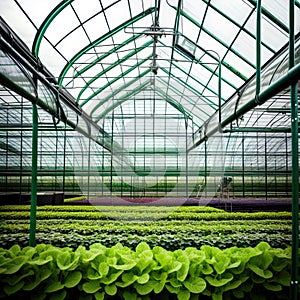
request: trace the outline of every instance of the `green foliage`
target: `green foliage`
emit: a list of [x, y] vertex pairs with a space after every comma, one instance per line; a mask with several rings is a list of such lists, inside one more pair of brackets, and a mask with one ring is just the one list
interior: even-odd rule
[[[233, 246], [244, 247], [250, 246], [254, 247], [261, 241], [266, 241], [273, 247], [285, 247], [291, 245], [291, 213], [286, 212], [274, 213], [267, 212], [259, 213], [230, 213], [210, 207], [183, 207], [178, 208], [161, 206], [71, 206], [39, 206], [37, 214], [37, 232], [36, 237], [38, 243], [50, 243], [59, 247], [69, 246], [74, 249], [81, 245], [87, 246], [100, 242], [109, 248], [119, 242], [126, 246], [134, 248], [143, 241], [147, 242], [151, 247], [160, 246], [172, 251], [189, 247], [200, 247], [205, 244], [225, 249]], [[29, 213], [30, 206], [0, 206], [0, 247], [8, 248], [15, 244], [25, 247], [28, 243]]]
[[[79, 220], [131, 220], [148, 221], [159, 220], [192, 220], [197, 221], [232, 220], [263, 220], [268, 219], [287, 220], [291, 218], [291, 213], [287, 212], [266, 212], [244, 213], [239, 212], [233, 213], [212, 209], [202, 209], [187, 211], [183, 210], [173, 211], [172, 207], [161, 209], [158, 207], [154, 210], [148, 208], [140, 209], [125, 208], [119, 211], [120, 208], [116, 208], [112, 207], [110, 210], [86, 206], [90, 209], [78, 209], [66, 206], [58, 206], [54, 208], [42, 209], [38, 209], [37, 214], [38, 220], [59, 219], [63, 220], [72, 218]], [[15, 209], [15, 211], [13, 206], [11, 209], [5, 209], [1, 208], [1, 212], [0, 219], [25, 219], [29, 218], [29, 210], [25, 210]]]
[[253, 299], [254, 293], [257, 298], [283, 299], [288, 294], [291, 258], [291, 248], [273, 248], [264, 241], [253, 248], [249, 247], [245, 248], [231, 247], [223, 250], [216, 247], [206, 245], [199, 248], [190, 247], [173, 251], [169, 251], [160, 246], [150, 247], [146, 242], [142, 242], [133, 250], [120, 244], [108, 247], [98, 243], [91, 245], [88, 249], [82, 246], [74, 250], [68, 247], [60, 248], [50, 245], [40, 244], [35, 247], [22, 247], [15, 245], [8, 249], [0, 248], [0, 298], [4, 299], [103, 299], [172, 299], [185, 300], [208, 296], [212, 299]]
[[[176, 209], [169, 207], [124, 206], [120, 207], [68, 206], [46, 206], [38, 207], [37, 218], [37, 247], [27, 247], [29, 222], [29, 206], [1, 206], [0, 211], [0, 246], [7, 249], [0, 249], [0, 299], [100, 299], [144, 299], [252, 299], [256, 298], [284, 299], [288, 292], [291, 260], [290, 241], [291, 214], [286, 212], [276, 213], [228, 213], [221, 210], [208, 207], [181, 207]], [[259, 243], [263, 240], [269, 243]]]

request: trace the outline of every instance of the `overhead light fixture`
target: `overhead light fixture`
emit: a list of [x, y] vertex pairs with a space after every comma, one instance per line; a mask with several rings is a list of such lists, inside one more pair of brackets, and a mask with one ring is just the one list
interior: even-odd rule
[[162, 28], [160, 27], [158, 22], [155, 22], [154, 24], [149, 27], [135, 27], [131, 26], [131, 27], [124, 28], [124, 32], [126, 33], [137, 34], [143, 34], [147, 36], [151, 36], [153, 39], [153, 47], [152, 58], [152, 62], [150, 66], [150, 69], [154, 75], [157, 75], [159, 67], [157, 63], [157, 46], [158, 38], [160, 38], [163, 36], [171, 35], [174, 36], [174, 35], [179, 36], [179, 33], [175, 32], [173, 28], [166, 28], [168, 27]]
[[155, 65], [151, 65], [150, 68], [154, 75], [157, 75], [159, 67], [157, 64]]
[[163, 27], [153, 25], [149, 28], [150, 27], [130, 27], [124, 28], [124, 32], [126, 33], [133, 34], [143, 34], [149, 36], [156, 36], [160, 37], [169, 35], [173, 36], [175, 35], [179, 35], [179, 33], [174, 32], [174, 30], [173, 28]]
[[194, 60], [195, 59], [196, 45], [190, 40], [186, 37], [181, 35], [178, 35], [176, 40], [175, 47], [192, 60]]

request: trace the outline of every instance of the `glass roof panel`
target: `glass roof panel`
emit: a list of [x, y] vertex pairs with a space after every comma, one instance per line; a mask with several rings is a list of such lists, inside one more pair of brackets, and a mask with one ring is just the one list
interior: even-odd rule
[[228, 52], [224, 59], [230, 66], [234, 66], [237, 67], [237, 71], [248, 77], [254, 73], [255, 68], [231, 52]]
[[275, 0], [273, 1], [264, 1], [262, 2], [263, 8], [264, 8], [268, 11], [284, 24], [288, 27], [289, 13], [288, 6], [289, 8], [289, 1], [287, 0]]
[[[86, 2], [83, 8], [84, 1], [78, 1], [78, 0], [72, 2], [72, 6], [76, 12], [77, 15], [82, 23], [83, 23], [92, 17], [101, 10], [102, 10], [100, 3], [98, 0], [89, 0], [88, 6]], [[99, 25], [99, 29], [101, 28]]]
[[[62, 76], [60, 84], [67, 89], [94, 118], [105, 117], [105, 113], [112, 114], [114, 110], [125, 116], [127, 110], [134, 114], [145, 113], [145, 101], [139, 101], [138, 97], [159, 97], [165, 101], [164, 111], [172, 105], [182, 106], [182, 111], [192, 115], [198, 127], [218, 109], [218, 55], [222, 62], [222, 102], [226, 100], [255, 73], [256, 55], [256, 1], [234, 0], [200, 0], [194, 1], [160, 0], [135, 1], [121, 0], [77, 0], [63, 1], [11, 0], [4, 0], [0, 2], [1, 15], [11, 26], [30, 49], [35, 48], [35, 52], [43, 64], [56, 78]], [[288, 0], [263, 0], [262, 36], [262, 65], [272, 57], [288, 40]], [[300, 18], [299, 1], [295, 7], [296, 26], [296, 35], [299, 31]], [[265, 122], [272, 123], [271, 115], [265, 114]], [[116, 101], [121, 101], [121, 106], [116, 105]], [[131, 98], [136, 100], [126, 101]]]
[[[202, 30], [201, 35], [198, 43], [204, 50], [212, 50], [217, 49], [217, 51], [220, 57], [222, 57], [226, 54], [227, 50], [228, 49], [219, 42], [205, 32], [203, 31]], [[199, 57], [197, 56], [196, 56], [197, 58]]]
[[238, 32], [239, 28], [236, 26], [226, 18], [221, 15], [212, 9], [208, 9], [203, 26], [210, 32], [225, 43], [229, 45], [230, 45]]
[[223, 13], [239, 24], [242, 25], [247, 18], [249, 14], [250, 14], [253, 7], [246, 1], [238, 0], [225, 0], [227, 1], [219, 0], [213, 0], [204, 2], [211, 2], [208, 4], [212, 7], [216, 8], [218, 11]]
[[[261, 35], [262, 40], [265, 44], [270, 46], [274, 51], [278, 51], [282, 46], [282, 43], [288, 41], [288, 34], [282, 30], [279, 29], [275, 24], [270, 22], [269, 20], [264, 17], [262, 17], [262, 28], [261, 26], [262, 33], [262, 37]], [[256, 36], [256, 15], [255, 13], [251, 15], [251, 16], [245, 25], [245, 28], [251, 32], [252, 34]]]
[[124, 23], [125, 22], [131, 18], [128, 7], [128, 5], [127, 1], [117, 1], [111, 6], [107, 7], [107, 8], [104, 13], [106, 17], [110, 30], [117, 27], [120, 23]]
[[253, 51], [249, 52], [249, 49], [255, 49], [256, 47], [256, 43], [255, 39], [251, 38], [246, 34], [241, 32], [239, 36], [237, 38], [233, 45], [233, 48], [237, 51], [238, 48], [238, 53], [243, 57], [248, 60], [251, 64], [255, 65], [256, 59], [255, 51]]
[[[205, 14], [206, 6], [205, 1], [192, 1], [188, 3], [184, 1], [183, 2], [183, 10], [185, 11], [192, 17], [196, 20], [197, 20], [201, 22]], [[172, 5], [176, 7], [177, 5], [177, 1], [173, 0], [172, 2], [171, 0]]]
[[[95, 40], [106, 33], [108, 30], [108, 28], [106, 20], [103, 14], [97, 14], [96, 16], [91, 19], [87, 20], [89, 21], [84, 22], [83, 27], [88, 34], [90, 40], [93, 41]], [[94, 29], [97, 28], [97, 30]]]
[[[278, 30], [274, 25], [267, 21], [263, 18], [262, 21], [262, 41], [276, 51], [278, 51], [282, 46], [282, 42], [284, 41], [288, 42], [288, 38], [286, 34], [281, 30]], [[271, 56], [271, 53], [268, 55]]]
[[[61, 41], [57, 44], [56, 48], [62, 53], [64, 53], [64, 57], [68, 60], [69, 60], [73, 57], [74, 53], [74, 51], [76, 52], [81, 50], [83, 44], [88, 44], [89, 40], [84, 31], [81, 27], [71, 33]], [[68, 47], [71, 43], [72, 47]], [[80, 43], [77, 42], [80, 41]]]
[[180, 20], [179, 30], [182, 34], [190, 39], [190, 40], [195, 41], [197, 40], [199, 34], [199, 30], [200, 31], [198, 26], [194, 24], [190, 21], [188, 19], [181, 17]]

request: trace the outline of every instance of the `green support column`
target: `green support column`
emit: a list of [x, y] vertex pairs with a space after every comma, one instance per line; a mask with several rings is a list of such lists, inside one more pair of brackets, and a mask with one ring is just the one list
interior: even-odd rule
[[299, 191], [299, 162], [298, 135], [298, 109], [297, 96], [298, 98], [297, 84], [293, 84], [291, 87], [291, 106], [292, 114], [291, 112], [292, 125], [291, 123], [292, 129], [292, 258], [291, 281], [291, 287], [293, 296], [291, 299], [295, 300], [298, 299], [298, 291], [299, 277], [298, 273], [299, 255]]
[[204, 171], [204, 177], [205, 175], [204, 179], [205, 193], [205, 197], [207, 197], [207, 140], [205, 140], [204, 143], [204, 149], [205, 153], [204, 151], [205, 156]]
[[256, 96], [258, 97], [259, 93], [260, 95], [261, 79], [261, 0], [258, 0], [257, 3], [257, 7], [256, 34]]
[[36, 103], [32, 103], [32, 123], [33, 121], [32, 128], [32, 165], [31, 188], [31, 198], [30, 221], [30, 228], [29, 245], [31, 246], [35, 246], [36, 244], [36, 240], [35, 236], [36, 232], [36, 217], [37, 195], [37, 156], [38, 134], [38, 114], [37, 107]]
[[219, 59], [218, 70], [218, 97], [219, 113], [219, 121], [220, 129], [221, 131], [222, 114], [221, 110], [222, 100], [221, 92], [222, 76], [221, 67], [222, 63], [221, 65], [221, 60], [218, 54], [216, 53], [217, 54]]
[[[298, 300], [299, 269], [298, 271], [299, 259], [299, 170], [298, 127], [298, 96], [297, 81], [293, 81], [290, 88], [291, 104], [291, 122], [292, 144], [292, 256], [291, 275], [291, 279], [290, 300]], [[293, 68], [295, 65], [295, 31], [294, 33], [295, 21], [294, 17], [295, 11], [295, 0], [290, 0], [289, 5], [290, 5], [289, 10], [290, 15], [289, 18], [290, 39], [289, 42], [289, 69]]]
[[185, 117], [185, 141], [186, 145], [185, 150], [185, 162], [186, 166], [185, 170], [186, 172], [185, 177], [186, 183], [185, 181], [186, 186], [185, 191], [185, 196], [187, 200], [189, 197], [189, 182], [188, 173], [189, 169], [188, 162], [188, 136], [187, 132], [188, 128], [188, 120], [186, 115]]

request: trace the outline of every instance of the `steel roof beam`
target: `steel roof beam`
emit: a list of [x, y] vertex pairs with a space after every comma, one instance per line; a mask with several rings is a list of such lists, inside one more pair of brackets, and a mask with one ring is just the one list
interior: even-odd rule
[[[275, 96], [280, 92], [288, 88], [292, 82], [296, 82], [300, 80], [300, 63], [292, 68], [283, 76], [255, 97], [233, 113], [219, 124], [213, 128], [209, 128], [209, 135], [204, 134], [200, 139], [200, 140], [190, 147], [187, 151], [190, 151], [198, 146], [203, 142], [210, 136], [219, 131], [220, 127], [224, 127], [228, 125], [232, 122], [240, 117], [255, 107], [266, 102], [268, 100]], [[214, 116], [214, 114], [202, 127], [204, 128]]]
[[[251, 32], [243, 26], [242, 26], [237, 22], [233, 19], [231, 18], [219, 9], [214, 5], [210, 2], [212, 1], [205, 0], [201, 0], [204, 2], [214, 10], [224, 17], [225, 18], [231, 22], [236, 26], [240, 28], [240, 29], [246, 33], [251, 37], [254, 39], [256, 39], [256, 36]], [[262, 45], [267, 49], [274, 54], [277, 52], [267, 44], [263, 42], [262, 41]]]
[[[274, 23], [281, 29], [286, 33], [289, 33], [289, 28], [283, 23], [267, 10], [266, 9], [262, 7], [262, 14], [265, 16]], [[253, 0], [246, 0], [254, 7], [258, 6], [257, 5], [257, 1]]]
[[138, 93], [142, 90], [147, 86], [150, 85], [150, 80], [148, 80], [142, 84], [137, 88], [133, 89], [132, 91], [128, 92], [124, 95], [121, 97], [117, 99], [115, 99], [115, 103], [114, 103], [103, 111], [103, 112], [96, 116], [96, 117], [93, 118], [98, 121], [106, 116], [106, 115], [125, 102], [129, 100], [128, 97], [134, 96], [134, 95]]
[[[169, 88], [179, 96], [182, 96], [180, 91], [179, 91], [172, 85], [170, 85]], [[196, 102], [192, 102], [190, 101], [188, 95], [187, 97], [183, 96], [183, 99], [191, 104], [191, 105], [196, 106]], [[210, 116], [206, 111], [201, 109], [202, 108], [197, 108], [201, 111], [205, 114], [205, 115]], [[166, 87], [167, 83], [163, 80], [161, 78], [160, 82], [162, 82]], [[205, 120], [202, 119], [197, 114], [197, 117], [203, 121]], [[197, 125], [199, 128], [199, 124], [194, 124]], [[194, 114], [194, 115], [196, 114], [192, 113], [190, 114]]]
[[111, 37], [118, 32], [122, 30], [128, 26], [143, 18], [152, 13], [156, 10], [152, 7], [139, 14], [133, 18], [128, 21], [125, 22], [120, 25], [113, 30], [104, 35], [97, 39], [92, 43], [88, 45], [76, 54], [73, 57], [65, 66], [61, 72], [59, 78], [59, 84], [62, 85], [62, 82], [65, 76], [68, 71], [79, 58], [81, 57], [88, 51], [102, 42]]
[[115, 62], [108, 67], [104, 69], [90, 80], [86, 83], [86, 84], [81, 90], [77, 97], [77, 101], [79, 101], [82, 95], [87, 88], [95, 81], [103, 75], [117, 66], [121, 63], [125, 61], [139, 52], [143, 50], [153, 43], [153, 41], [148, 41], [147, 43], [143, 44], [143, 46], [136, 49], [132, 51], [125, 56]]
[[[202, 30], [206, 33], [213, 38], [223, 46], [228, 49], [229, 47], [227, 44], [218, 38], [213, 34], [206, 29], [207, 28], [202, 27]], [[252, 63], [250, 61], [235, 50], [232, 48], [229, 50], [232, 52], [248, 64], [255, 69], [255, 65]], [[191, 17], [186, 13], [183, 11], [182, 10], [182, 15], [185, 17], [195, 25], [199, 27], [200, 25], [196, 20]]]
[[[92, 116], [94, 112], [102, 105], [108, 101], [112, 99], [114, 99], [115, 95], [116, 95], [123, 90], [129, 86], [142, 78], [149, 73], [150, 73], [150, 69], [147, 70], [140, 74], [140, 76], [135, 78], [112, 92], [111, 94], [107, 96], [103, 99], [98, 102], [91, 111], [90, 113]], [[88, 100], [92, 99], [94, 97], [102, 91], [103, 91], [103, 88], [99, 89], [92, 95], [88, 98]], [[108, 83], [111, 84], [120, 79], [125, 74], [122, 74], [115, 78], [115, 81]], [[138, 63], [141, 63], [141, 64], [148, 59], [145, 59], [145, 60]], [[131, 71], [137, 67], [135, 67], [130, 70]]]

